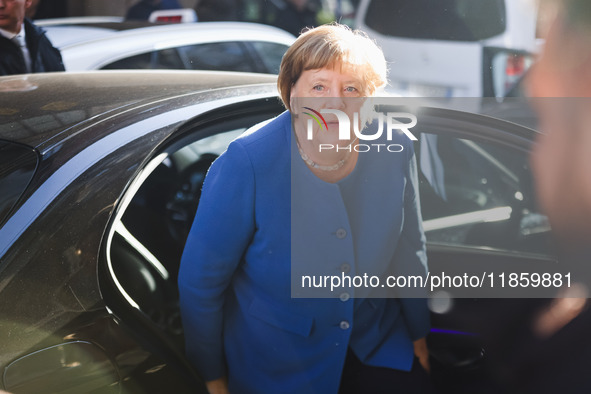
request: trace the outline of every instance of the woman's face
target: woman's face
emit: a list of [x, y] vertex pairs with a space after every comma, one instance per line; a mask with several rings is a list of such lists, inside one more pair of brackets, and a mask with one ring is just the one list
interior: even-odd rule
[[[302, 122], [301, 127], [307, 127], [308, 120], [312, 119], [311, 109], [319, 113], [324, 109], [338, 110], [347, 114], [352, 126], [355, 112], [359, 113], [364, 100], [368, 93], [362, 78], [347, 67], [306, 70], [301, 74], [297, 82], [292, 86], [290, 107], [293, 114], [297, 115]], [[323, 113], [322, 118], [327, 122], [312, 122], [314, 139], [325, 143], [348, 142], [345, 140], [338, 141], [339, 123], [336, 114]], [[328, 133], [320, 132], [326, 128]], [[351, 135], [354, 140], [354, 134], [351, 130]]]

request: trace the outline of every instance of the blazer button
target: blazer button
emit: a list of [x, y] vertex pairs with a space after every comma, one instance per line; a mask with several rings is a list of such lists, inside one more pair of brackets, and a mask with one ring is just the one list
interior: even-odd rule
[[345, 263], [341, 264], [340, 268], [343, 273], [348, 273], [350, 271], [351, 267], [348, 263]]
[[336, 233], [337, 238], [342, 239], [346, 237], [347, 233], [345, 229], [340, 228], [340, 229], [337, 230]]
[[349, 329], [350, 325], [349, 322], [345, 321], [341, 321], [339, 325], [342, 330], [346, 330]]
[[347, 292], [340, 294], [339, 298], [340, 298], [341, 301], [345, 302], [349, 300], [350, 298], [350, 297], [349, 293], [345, 293]]

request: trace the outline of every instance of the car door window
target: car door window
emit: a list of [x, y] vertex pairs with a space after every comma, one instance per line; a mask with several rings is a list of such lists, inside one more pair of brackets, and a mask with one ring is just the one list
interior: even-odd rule
[[428, 242], [452, 245], [492, 248], [501, 250], [545, 254], [550, 254], [549, 229], [548, 218], [540, 213], [535, 201], [533, 183], [526, 152], [489, 143], [441, 135], [422, 133], [416, 149], [419, 172], [421, 203], [425, 230]]
[[168, 48], [161, 50], [148, 52], [121, 59], [102, 67], [101, 69], [185, 69], [175, 48]]
[[179, 50], [187, 69], [200, 70], [237, 71], [248, 72], [258, 72], [257, 68], [244, 46], [238, 42], [219, 42], [215, 43], [199, 44], [180, 47]]

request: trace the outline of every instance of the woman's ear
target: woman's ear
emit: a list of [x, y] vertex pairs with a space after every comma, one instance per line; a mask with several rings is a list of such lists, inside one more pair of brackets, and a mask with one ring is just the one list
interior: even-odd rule
[[[290, 95], [290, 101], [289, 105], [290, 111], [292, 114], [292, 116], [296, 116], [298, 115], [297, 106], [297, 99], [294, 94], [294, 90], [292, 89], [291, 88]], [[292, 87], [293, 89], [293, 85], [292, 83]]]

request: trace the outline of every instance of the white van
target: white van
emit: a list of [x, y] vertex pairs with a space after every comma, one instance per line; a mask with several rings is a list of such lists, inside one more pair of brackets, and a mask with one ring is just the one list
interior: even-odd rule
[[503, 96], [533, 62], [533, 53], [537, 50], [536, 33], [537, 7], [535, 0], [361, 0], [356, 18], [356, 27], [368, 33], [383, 50], [389, 65], [390, 91], [405, 95], [431, 97], [458, 97]]

